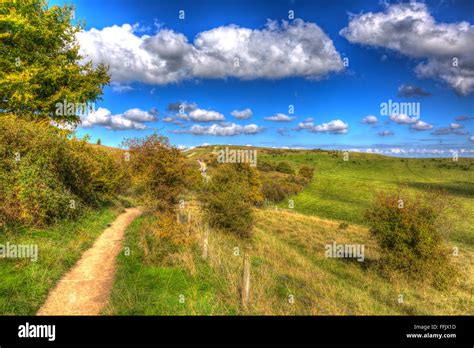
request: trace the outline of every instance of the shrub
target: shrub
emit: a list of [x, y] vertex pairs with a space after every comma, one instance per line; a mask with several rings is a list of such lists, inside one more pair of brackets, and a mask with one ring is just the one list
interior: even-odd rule
[[87, 139], [67, 138], [68, 132], [52, 126], [47, 122], [30, 122], [15, 116], [8, 115], [0, 117], [0, 186], [0, 194], [2, 201], [0, 208], [0, 226], [9, 223], [16, 223], [41, 226], [63, 219], [76, 217], [87, 206], [95, 206], [112, 198], [120, 188], [122, 176], [119, 166], [112, 156], [103, 151], [94, 148], [87, 143]]
[[291, 195], [296, 194], [301, 191], [306, 183], [306, 179], [294, 175], [290, 175], [290, 176], [282, 178], [275, 177], [269, 178], [263, 183], [262, 187], [262, 191], [264, 198], [269, 200], [273, 202], [279, 202]]
[[239, 164], [220, 164], [212, 174], [211, 179], [201, 194], [200, 199], [203, 204], [205, 220], [213, 227], [217, 227], [242, 237], [250, 237], [253, 228], [254, 218], [252, 210], [252, 206], [261, 200], [258, 195], [259, 187], [259, 181], [253, 169], [247, 165]]
[[257, 166], [258, 170], [266, 172], [274, 171], [275, 169], [275, 167], [271, 162], [263, 160], [259, 160], [261, 161], [258, 161], [258, 165]]
[[308, 181], [312, 180], [314, 173], [314, 168], [306, 165], [303, 165], [299, 170], [298, 174], [303, 177], [307, 179], [308, 179]]
[[384, 269], [401, 271], [412, 277], [428, 281], [440, 289], [446, 287], [453, 278], [455, 271], [448, 258], [449, 253], [444, 242], [445, 236], [451, 224], [448, 218], [447, 209], [450, 203], [445, 194], [434, 191], [418, 193], [416, 197], [412, 197], [402, 191], [398, 193], [379, 193], [376, 197], [374, 204], [365, 214], [370, 227], [370, 231], [377, 241], [382, 251], [383, 258], [381, 262]]
[[178, 202], [179, 195], [183, 192], [186, 181], [186, 166], [181, 151], [174, 147], [170, 146], [168, 138], [159, 135], [155, 133], [145, 138], [132, 138], [124, 141], [124, 145], [129, 148], [130, 157], [129, 166], [131, 172], [133, 185], [137, 188], [137, 192], [142, 195], [145, 206], [149, 211], [157, 211], [164, 212], [173, 210]]
[[278, 163], [276, 167], [276, 171], [287, 174], [294, 174], [295, 172], [291, 165], [286, 161], [282, 161]]
[[192, 245], [196, 241], [197, 237], [195, 230], [186, 224], [177, 223], [175, 214], [171, 211], [167, 211], [162, 213], [155, 213], [145, 224], [140, 233], [140, 243], [144, 252], [145, 262], [153, 264], [170, 264], [176, 254]]

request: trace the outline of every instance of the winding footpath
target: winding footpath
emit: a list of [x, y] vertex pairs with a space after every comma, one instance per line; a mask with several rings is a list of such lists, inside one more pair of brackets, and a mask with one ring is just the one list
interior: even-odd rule
[[114, 278], [116, 266], [116, 260], [117, 256], [122, 249], [122, 242], [126, 228], [133, 220], [141, 214], [140, 208], [128, 208], [125, 212], [118, 216], [114, 222], [97, 238], [92, 247], [85, 252], [73, 268], [67, 273], [63, 277], [57, 284], [55, 288], [50, 292], [46, 301], [36, 314], [38, 315], [100, 315], [102, 310], [107, 303]]

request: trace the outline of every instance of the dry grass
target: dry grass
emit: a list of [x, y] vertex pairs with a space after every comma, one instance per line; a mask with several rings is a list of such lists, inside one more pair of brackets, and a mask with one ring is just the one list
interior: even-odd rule
[[[454, 261], [461, 268], [462, 276], [459, 284], [453, 284], [449, 291], [443, 292], [395, 274], [389, 279], [382, 277], [376, 267], [379, 251], [376, 244], [365, 227], [352, 224], [342, 228], [339, 221], [326, 220], [286, 210], [271, 208], [257, 209], [254, 236], [250, 239], [242, 239], [224, 231], [212, 230], [209, 234], [209, 253], [206, 261], [201, 258], [205, 226], [201, 222], [200, 208], [195, 202], [186, 203], [185, 211], [191, 210], [193, 232], [196, 236], [196, 242], [168, 255], [165, 261], [150, 264], [141, 260], [141, 256], [124, 258], [118, 272], [123, 278], [115, 290], [116, 295], [111, 308], [119, 308], [115, 314], [216, 315], [405, 315], [474, 315], [473, 281], [474, 277], [472, 264], [474, 251], [462, 247]], [[325, 245], [333, 242], [365, 245], [365, 261], [325, 258]], [[247, 311], [243, 310], [240, 302], [244, 252], [251, 257], [251, 284], [250, 303]], [[141, 230], [149, 228], [148, 222], [134, 227], [134, 232], [127, 238], [132, 239], [136, 236], [138, 241]], [[186, 303], [182, 305], [176, 302], [180, 293], [186, 293]], [[399, 295], [403, 295], [403, 303], [398, 303]], [[132, 292], [131, 283], [135, 284]]]
[[[351, 224], [345, 229], [339, 229], [339, 222], [326, 220], [279, 209], [269, 208], [257, 210], [257, 223], [252, 241], [243, 241], [231, 235], [218, 231], [211, 231], [209, 242], [209, 257], [208, 262], [225, 289], [224, 300], [234, 305], [238, 304], [240, 295], [243, 253], [248, 253], [251, 257], [251, 303], [247, 314], [266, 315], [399, 315], [407, 314], [420, 315], [426, 314], [439, 315], [473, 314], [474, 303], [472, 295], [474, 274], [472, 264], [473, 254], [472, 250], [463, 250], [454, 261], [462, 270], [463, 275], [459, 284], [454, 284], [448, 292], [441, 292], [395, 274], [389, 280], [379, 275], [375, 264], [380, 255], [376, 244], [370, 237], [367, 228]], [[340, 244], [365, 244], [365, 261], [325, 258], [325, 245], [334, 241]], [[403, 303], [399, 303], [399, 295], [403, 295]], [[237, 247], [240, 255], [236, 255]]]

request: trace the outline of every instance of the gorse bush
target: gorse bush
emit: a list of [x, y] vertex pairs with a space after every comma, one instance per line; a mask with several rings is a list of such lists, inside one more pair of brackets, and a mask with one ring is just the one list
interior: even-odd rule
[[26, 121], [15, 116], [7, 115], [0, 117], [0, 184], [0, 192], [2, 203], [0, 207], [0, 224], [17, 223], [33, 225], [45, 225], [62, 219], [75, 217], [87, 206], [95, 206], [111, 198], [120, 188], [122, 177], [119, 165], [114, 158], [103, 151], [91, 147], [85, 140], [69, 139], [66, 131], [53, 127], [46, 121], [38, 122]]
[[170, 146], [168, 138], [157, 134], [153, 134], [145, 138], [134, 138], [125, 140], [124, 145], [129, 148], [130, 159], [129, 162], [129, 169], [131, 173], [132, 182], [138, 193], [142, 196], [145, 206], [149, 211], [156, 212], [158, 211], [163, 212], [174, 210], [180, 196], [184, 189], [187, 182], [188, 172], [188, 167], [185, 163], [181, 151], [174, 147]]
[[314, 172], [314, 168], [306, 165], [303, 165], [303, 166], [299, 168], [298, 174], [303, 177], [307, 179], [309, 181], [313, 178]]
[[260, 182], [256, 170], [245, 164], [220, 164], [214, 171], [209, 182], [204, 188], [200, 195], [200, 200], [203, 204], [205, 220], [209, 223], [211, 227], [217, 227], [242, 237], [251, 237], [254, 219], [252, 210], [252, 206], [259, 204], [264, 200], [260, 192]]
[[365, 214], [370, 227], [370, 232], [376, 239], [382, 251], [381, 265], [384, 269], [401, 271], [411, 277], [430, 282], [438, 288], [446, 288], [453, 279], [456, 273], [449, 259], [450, 253], [445, 243], [445, 236], [449, 231], [452, 225], [448, 212], [452, 205], [445, 194], [434, 191], [419, 193], [414, 197], [402, 191], [397, 193], [386, 193], [382, 192], [377, 195], [374, 204]]
[[308, 184], [309, 180], [304, 177], [295, 175], [291, 175], [283, 177], [267, 177], [263, 182], [262, 187], [262, 191], [264, 198], [270, 201], [275, 202], [281, 202], [286, 198], [290, 196], [298, 193]]
[[275, 169], [276, 169], [276, 171], [287, 174], [294, 174], [295, 172], [293, 168], [288, 161], [282, 161], [278, 163]]
[[197, 240], [196, 230], [186, 224], [177, 223], [175, 214], [171, 211], [167, 211], [162, 213], [155, 213], [146, 223], [145, 228], [141, 229], [140, 240], [140, 244], [143, 249], [145, 262], [152, 264], [170, 264], [175, 259], [175, 255], [188, 248]]

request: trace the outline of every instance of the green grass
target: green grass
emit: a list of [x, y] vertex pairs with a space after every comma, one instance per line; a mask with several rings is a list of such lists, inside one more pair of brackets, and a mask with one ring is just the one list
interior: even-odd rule
[[[294, 210], [308, 215], [315, 215], [326, 218], [361, 224], [365, 224], [364, 213], [370, 205], [376, 192], [384, 190], [394, 190], [403, 185], [407, 187], [409, 192], [420, 192], [429, 188], [436, 188], [445, 190], [461, 207], [455, 217], [458, 223], [456, 235], [459, 242], [474, 245], [474, 187], [474, 159], [460, 158], [458, 162], [454, 162], [450, 159], [429, 159], [411, 158], [405, 159], [368, 154], [356, 153], [350, 153], [348, 162], [344, 161], [341, 152], [337, 157], [324, 152], [301, 151], [272, 156], [263, 154], [262, 158], [276, 162], [284, 160], [289, 162], [298, 167], [304, 164], [315, 167], [315, 174], [312, 182], [301, 192], [295, 196], [288, 198], [294, 200]], [[286, 200], [279, 205], [285, 208], [288, 204]]]
[[[185, 267], [179, 265], [175, 266], [146, 262], [143, 249], [140, 245], [140, 234], [145, 222], [151, 218], [145, 215], [134, 220], [127, 229], [123, 245], [124, 249], [128, 247], [131, 253], [127, 256], [124, 252], [119, 255], [117, 263], [117, 272], [109, 303], [102, 313], [109, 315], [203, 315], [233, 314], [233, 309], [225, 306], [220, 296], [221, 288], [214, 273], [208, 265], [195, 259], [192, 264], [196, 267], [194, 275]], [[196, 256], [192, 250], [191, 255]]]
[[[243, 240], [228, 233], [212, 230], [209, 239], [209, 258], [204, 262], [200, 257], [200, 242], [183, 248], [183, 254], [187, 258], [179, 258], [171, 263], [162, 261], [162, 257], [145, 257], [140, 238], [153, 220], [148, 216], [139, 217], [127, 229], [124, 247], [130, 247], [131, 253], [128, 257], [123, 253], [119, 256], [117, 273], [110, 302], [103, 314], [114, 315], [359, 315], [468, 315], [473, 313], [472, 282], [473, 277], [472, 266], [474, 250], [461, 249], [459, 257], [454, 259], [463, 272], [458, 282], [447, 291], [440, 291], [398, 275], [389, 280], [381, 275], [373, 265], [380, 256], [378, 248], [365, 227], [352, 224], [342, 231], [337, 222], [288, 211], [259, 208], [256, 212], [257, 221], [252, 240]], [[362, 263], [352, 260], [330, 259], [325, 257], [325, 245], [332, 242], [365, 244], [366, 260]], [[251, 261], [251, 300], [247, 313], [240, 307], [240, 296], [242, 269], [242, 256], [234, 254], [234, 247], [247, 251]], [[404, 296], [404, 304], [397, 303], [400, 295]], [[294, 296], [294, 303], [289, 303], [289, 295]], [[180, 304], [180, 295], [184, 295], [185, 302]]]
[[22, 259], [4, 258], [0, 259], [0, 315], [34, 315], [46, 299], [49, 292], [64, 273], [68, 271], [77, 261], [85, 250], [90, 247], [96, 238], [119, 213], [122, 209], [109, 207], [93, 211], [89, 211], [75, 221], [66, 221], [48, 228], [42, 229], [25, 228], [14, 231], [3, 231], [0, 235], [0, 244], [38, 244], [38, 259], [35, 263], [28, 259]]

